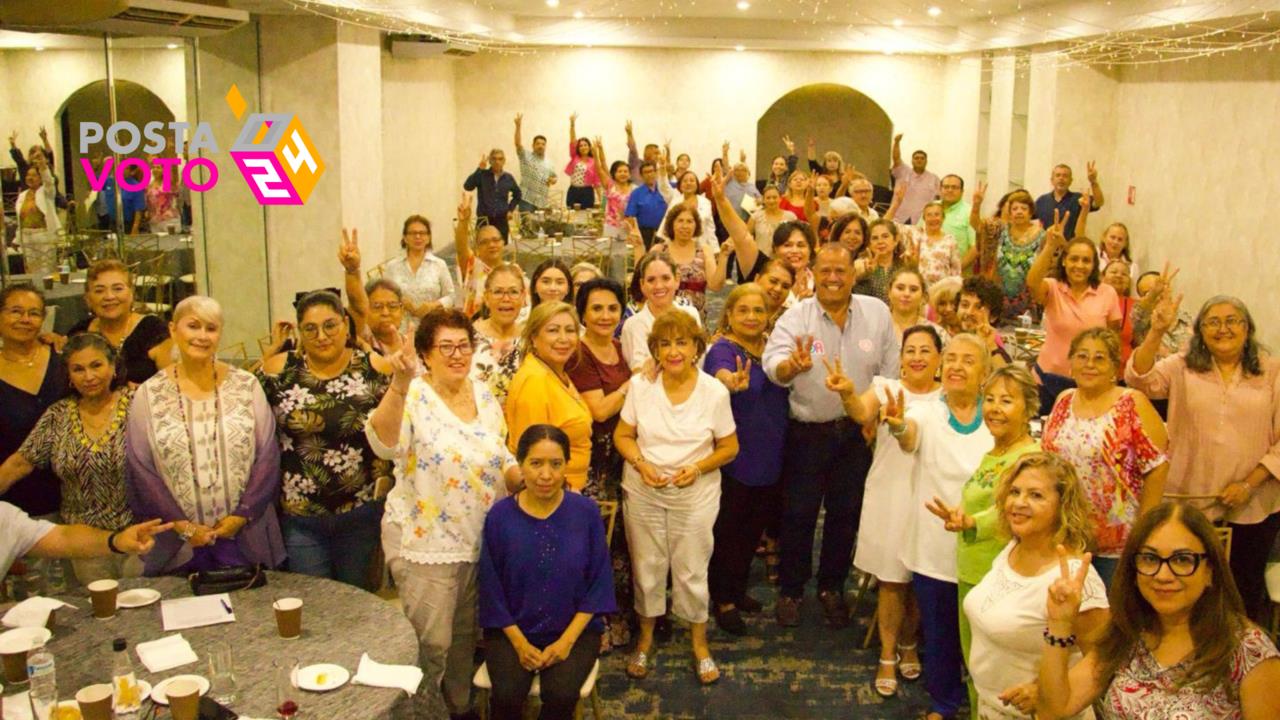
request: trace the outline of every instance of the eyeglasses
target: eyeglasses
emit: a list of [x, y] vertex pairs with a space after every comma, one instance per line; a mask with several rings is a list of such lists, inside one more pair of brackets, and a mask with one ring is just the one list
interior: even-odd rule
[[14, 306], [15, 307], [4, 308], [3, 313], [13, 320], [17, 320], [25, 316], [32, 319], [39, 320], [43, 318], [45, 313], [44, 309], [23, 310], [22, 308]]
[[493, 289], [486, 291], [497, 297], [504, 298], [514, 298], [519, 296], [524, 290], [508, 288], [506, 289]]
[[1217, 330], [1224, 326], [1228, 329], [1233, 330], [1239, 329], [1246, 324], [1244, 319], [1237, 316], [1229, 316], [1225, 318], [1218, 318], [1216, 317], [1203, 320], [1201, 324], [1203, 328], [1211, 330]]
[[380, 313], [385, 311], [392, 312], [398, 311], [402, 309], [403, 305], [401, 302], [388, 302], [386, 303], [371, 303], [370, 307], [372, 311]]
[[473, 351], [473, 346], [469, 343], [460, 343], [456, 344], [446, 343], [438, 343], [433, 347], [445, 357], [470, 355]]
[[303, 336], [308, 339], [314, 339], [318, 337], [321, 330], [326, 336], [331, 337], [337, 335], [340, 329], [344, 327], [344, 322], [335, 319], [327, 321], [319, 326], [312, 324], [303, 325], [300, 329]]
[[407, 236], [418, 237], [426, 237], [430, 236], [430, 231], [409, 231], [403, 234]]
[[1181, 551], [1167, 557], [1163, 557], [1153, 552], [1140, 552], [1135, 555], [1134, 560], [1135, 570], [1140, 574], [1146, 576], [1154, 576], [1158, 574], [1162, 565], [1167, 564], [1171, 572], [1178, 577], [1186, 577], [1194, 574], [1198, 569], [1202, 561], [1208, 557], [1207, 553], [1197, 553], [1186, 551]]

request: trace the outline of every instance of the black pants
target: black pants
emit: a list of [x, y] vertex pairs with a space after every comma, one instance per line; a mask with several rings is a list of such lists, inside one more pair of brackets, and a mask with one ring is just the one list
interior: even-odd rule
[[595, 207], [595, 189], [590, 186], [571, 186], [566, 193], [566, 206], [572, 210], [575, 206], [580, 209], [590, 209]]
[[[587, 629], [579, 636], [566, 660], [537, 673], [540, 678], [541, 720], [572, 720], [579, 698], [580, 688], [588, 676], [598, 656], [601, 642], [600, 633]], [[515, 648], [501, 630], [486, 630], [485, 658], [491, 682], [490, 715], [491, 720], [520, 720], [535, 673], [527, 671], [521, 666]]]
[[505, 244], [509, 235], [509, 226], [507, 217], [504, 213], [503, 215], [490, 217], [486, 216], [481, 216], [477, 218], [477, 228], [487, 224], [498, 228]]
[[640, 226], [639, 228], [644, 244], [645, 249], [647, 251], [653, 246], [654, 238], [658, 228], [654, 227], [646, 227]]
[[1248, 616], [1256, 622], [1264, 625], [1267, 619], [1269, 603], [1266, 591], [1264, 575], [1267, 561], [1280, 529], [1280, 513], [1274, 513], [1258, 524], [1231, 524], [1232, 531], [1231, 552], [1229, 564]]
[[709, 568], [709, 588], [714, 610], [717, 604], [740, 604], [747, 590], [750, 567], [763, 531], [776, 511], [781, 494], [780, 485], [753, 487], [742, 484], [722, 471], [720, 509], [713, 529], [714, 547]]
[[842, 592], [851, 566], [851, 556], [858, 527], [867, 471], [870, 465], [871, 455], [858, 426], [848, 419], [824, 423], [790, 422], [787, 435], [783, 474], [783, 514], [780, 531], [780, 595], [799, 599], [812, 573], [812, 551], [819, 509], [826, 509], [818, 573], [818, 590]]

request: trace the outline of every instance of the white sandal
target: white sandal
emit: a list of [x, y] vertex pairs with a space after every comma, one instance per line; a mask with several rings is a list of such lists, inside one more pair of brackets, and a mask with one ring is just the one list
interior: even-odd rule
[[[910, 682], [918, 680], [921, 676], [922, 667], [919, 662], [900, 662], [898, 671], [904, 679]], [[914, 651], [917, 647], [916, 643], [909, 645], [898, 645], [898, 651]], [[899, 654], [899, 659], [901, 658], [901, 654]]]
[[[898, 681], [895, 676], [894, 678], [875, 678], [873, 686], [878, 695], [886, 699], [896, 697], [898, 689]], [[898, 660], [886, 660], [880, 659], [879, 664], [883, 666], [898, 666]]]

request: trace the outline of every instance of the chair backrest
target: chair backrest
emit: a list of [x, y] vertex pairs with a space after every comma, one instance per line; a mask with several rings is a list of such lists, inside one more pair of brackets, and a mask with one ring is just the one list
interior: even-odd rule
[[616, 520], [619, 504], [617, 501], [599, 501], [598, 504], [600, 508], [602, 518], [605, 524], [606, 530], [606, 542], [611, 547], [613, 533], [615, 528]]

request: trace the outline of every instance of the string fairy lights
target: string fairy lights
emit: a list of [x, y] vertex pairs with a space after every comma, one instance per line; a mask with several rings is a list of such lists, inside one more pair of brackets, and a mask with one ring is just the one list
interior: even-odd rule
[[[945, 13], [937, 7], [944, 3], [869, 2], [865, 11], [832, 5], [831, 0], [791, 0], [787, 17], [794, 28], [806, 30], [807, 44], [794, 46], [797, 50], [816, 45], [831, 50], [846, 50], [849, 37], [876, 37], [863, 50], [907, 55], [972, 56], [1012, 52], [1019, 73], [1039, 63], [1063, 67], [1114, 68], [1179, 62], [1243, 51], [1273, 50], [1280, 42], [1280, 14], [1263, 12], [1224, 17], [1242, 6], [1238, 1], [1199, 2], [1192, 8], [1176, 0], [1165, 11], [1153, 11], [1149, 28], [1116, 30], [1099, 24], [1097, 18], [1079, 19], [1053, 12], [1060, 5], [1042, 5], [1013, 0], [996, 9], [989, 0], [952, 0]], [[416, 9], [401, 0], [283, 0], [293, 9], [339, 22], [388, 33], [423, 35], [447, 42], [464, 43], [487, 52], [525, 54], [555, 46], [608, 46], [610, 30], [624, 37], [637, 28], [694, 18], [709, 20], [740, 14], [731, 0], [655, 0], [643, 16], [634, 16], [637, 5], [617, 0], [613, 5], [597, 2], [578, 10], [587, 20], [539, 15], [546, 32], [525, 33], [495, 29]], [[509, 14], [510, 8], [487, 0], [472, 0], [476, 16]], [[725, 50], [746, 47], [742, 38], [729, 38]], [[580, 30], [565, 30], [573, 23], [590, 22]], [[764, 3], [758, 0], [750, 6], [753, 16]], [[563, 3], [545, 2], [552, 10]]]

